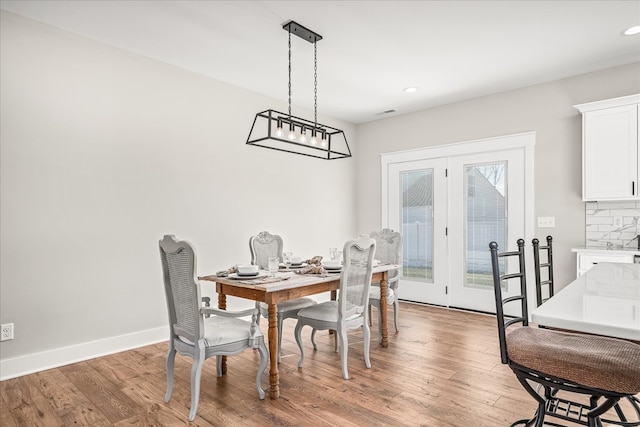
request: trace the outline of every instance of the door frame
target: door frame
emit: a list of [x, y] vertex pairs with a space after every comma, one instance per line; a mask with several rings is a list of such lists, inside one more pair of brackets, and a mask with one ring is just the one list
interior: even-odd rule
[[[389, 173], [390, 165], [399, 163], [412, 162], [417, 160], [466, 155], [511, 149], [522, 149], [524, 157], [524, 184], [525, 188], [524, 203], [524, 237], [525, 243], [529, 248], [534, 235], [534, 199], [534, 150], [536, 138], [536, 131], [507, 135], [426, 147], [380, 154], [381, 164], [381, 227], [386, 229], [389, 225], [389, 190]], [[535, 295], [535, 285], [532, 256], [527, 256], [526, 260], [527, 266], [527, 295]], [[508, 248], [502, 248], [499, 250], [515, 250], [516, 241], [508, 241]], [[529, 298], [529, 313], [535, 308], [535, 298]], [[446, 283], [450, 282], [449, 276]]]

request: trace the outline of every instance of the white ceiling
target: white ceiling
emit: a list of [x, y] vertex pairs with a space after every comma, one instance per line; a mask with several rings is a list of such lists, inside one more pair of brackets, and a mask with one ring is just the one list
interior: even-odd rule
[[[640, 25], [640, 0], [456, 1], [171, 1], [108, 1], [96, 0], [20, 1], [0, 0], [0, 8], [115, 46], [285, 101], [288, 96], [287, 33], [281, 27], [291, 19], [323, 36], [318, 43], [318, 113], [354, 123], [360, 123], [517, 88], [628, 63], [640, 61], [640, 35], [623, 36], [622, 32], [631, 25]], [[292, 40], [293, 58], [293, 114], [298, 106], [313, 109], [313, 45], [294, 36]], [[418, 93], [406, 94], [402, 89], [409, 86], [420, 87]], [[381, 114], [387, 110], [397, 110], [389, 114]]]

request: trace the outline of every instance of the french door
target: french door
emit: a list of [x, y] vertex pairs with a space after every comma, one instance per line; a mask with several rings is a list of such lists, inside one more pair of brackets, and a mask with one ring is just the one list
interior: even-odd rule
[[393, 164], [389, 170], [389, 187], [394, 189], [390, 192], [391, 204], [395, 207], [389, 210], [389, 220], [390, 228], [400, 231], [403, 237], [402, 298], [413, 301], [419, 301], [442, 305], [448, 305], [446, 288], [447, 278], [447, 243], [445, 238], [446, 228], [446, 159], [438, 158]]
[[[495, 312], [489, 242], [496, 241], [501, 251], [514, 249], [516, 240], [520, 238], [531, 241], [533, 213], [532, 163], [535, 134], [522, 134], [446, 146], [432, 147], [421, 150], [383, 155], [383, 226], [402, 231], [403, 238], [403, 276], [398, 290], [400, 299], [491, 312]], [[503, 289], [505, 297], [516, 293], [515, 289]]]

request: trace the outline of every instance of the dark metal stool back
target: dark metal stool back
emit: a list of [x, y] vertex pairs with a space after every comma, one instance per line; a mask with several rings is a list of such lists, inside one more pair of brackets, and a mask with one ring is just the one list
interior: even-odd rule
[[[536, 298], [537, 306], [539, 306], [554, 295], [554, 275], [553, 268], [552, 245], [552, 236], [546, 236], [547, 246], [541, 246], [539, 241], [536, 237], [532, 240], [534, 261], [534, 268], [536, 284]], [[541, 251], [544, 255], [546, 251], [546, 262], [541, 262]], [[543, 287], [547, 285], [547, 297], [543, 297]], [[546, 269], [546, 280], [543, 280], [543, 270]]]
[[[603, 423], [621, 426], [640, 426], [640, 401], [635, 395], [640, 392], [640, 345], [628, 341], [605, 337], [563, 332], [528, 326], [524, 240], [520, 238], [517, 242], [518, 250], [499, 253], [497, 242], [489, 243], [493, 274], [493, 278], [501, 361], [509, 366], [523, 387], [538, 403], [537, 411], [531, 419], [523, 419], [515, 422], [510, 426], [560, 426], [544, 419], [548, 416], [590, 427], [602, 427]], [[518, 281], [520, 294], [502, 298], [503, 282]], [[585, 399], [574, 401], [558, 395], [559, 389], [588, 396], [589, 403], [584, 403]], [[626, 398], [636, 419], [630, 421], [618, 403], [621, 398]], [[500, 261], [503, 257], [505, 260], [517, 258], [518, 271], [510, 273], [506, 272], [514, 263], [503, 262], [505, 271], [500, 272]], [[520, 316], [505, 313], [504, 306], [512, 301], [520, 306]], [[610, 410], [615, 410], [618, 420], [600, 418]]]

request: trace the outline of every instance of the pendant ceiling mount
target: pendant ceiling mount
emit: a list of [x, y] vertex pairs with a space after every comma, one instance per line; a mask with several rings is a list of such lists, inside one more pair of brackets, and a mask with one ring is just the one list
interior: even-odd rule
[[[322, 36], [303, 26], [294, 21], [290, 21], [283, 25], [283, 29], [288, 32], [289, 79], [288, 84], [288, 114], [269, 109], [256, 114], [248, 139], [246, 144], [297, 154], [329, 160], [351, 157], [351, 153], [343, 131], [336, 128], [318, 123], [317, 118], [317, 42], [322, 40]], [[314, 48], [314, 117], [313, 121], [293, 116], [291, 110], [291, 97], [292, 93], [291, 78], [291, 34], [297, 36], [313, 44]]]

